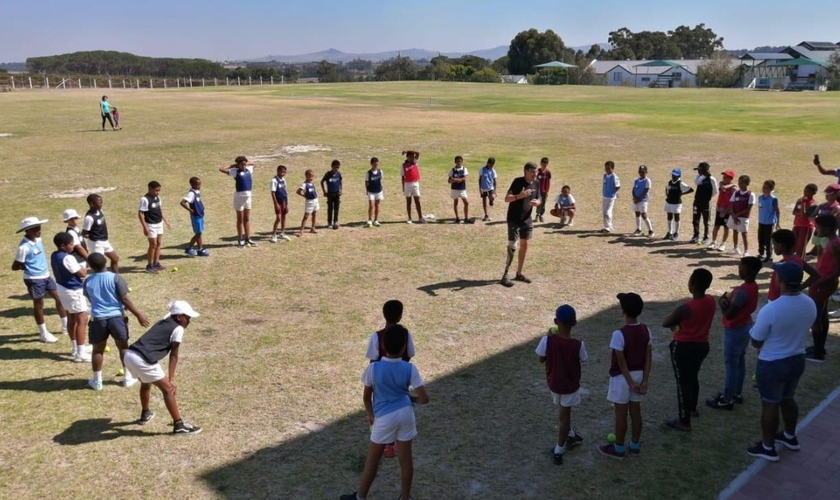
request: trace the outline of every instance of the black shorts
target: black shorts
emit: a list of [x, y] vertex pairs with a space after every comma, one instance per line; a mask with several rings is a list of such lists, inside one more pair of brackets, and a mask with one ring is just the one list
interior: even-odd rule
[[89, 323], [88, 336], [91, 344], [95, 344], [107, 341], [110, 336], [115, 340], [127, 342], [129, 338], [128, 317], [121, 316], [104, 319], [91, 319]]
[[722, 213], [720, 212], [716, 212], [715, 220], [714, 225], [716, 227], [722, 227], [720, 226], [726, 227], [729, 219], [729, 214]]
[[696, 200], [693, 206], [693, 213], [708, 212], [709, 212], [710, 208], [710, 206], [709, 202], [703, 202], [697, 203]]
[[482, 199], [490, 197], [490, 195], [494, 195], [495, 194], [495, 190], [491, 190], [489, 191], [481, 191], [481, 197]]
[[533, 224], [529, 217], [529, 220], [521, 223], [514, 223], [508, 222], [508, 242], [516, 242], [521, 239], [526, 241], [531, 239], [533, 232]]

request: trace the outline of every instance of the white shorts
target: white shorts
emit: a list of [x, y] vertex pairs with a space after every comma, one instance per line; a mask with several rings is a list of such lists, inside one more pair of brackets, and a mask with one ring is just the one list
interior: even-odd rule
[[369, 201], [380, 201], [384, 199], [384, 191], [383, 191], [376, 193], [372, 193], [368, 192], [367, 195]]
[[133, 377], [138, 379], [143, 383], [153, 383], [165, 378], [165, 374], [159, 363], [151, 365], [144, 360], [141, 355], [136, 352], [129, 349], [125, 352], [124, 361], [125, 368]]
[[[619, 404], [626, 404], [630, 402], [641, 402], [643, 395], [631, 391], [623, 375], [619, 375], [610, 378], [609, 389], [607, 397], [609, 402]], [[631, 377], [635, 382], [640, 383], [643, 379], [644, 372], [640, 370], [630, 372]]]
[[371, 442], [378, 444], [389, 444], [395, 441], [411, 441], [417, 434], [415, 418], [413, 406], [409, 405], [396, 411], [375, 418], [370, 438]]
[[320, 206], [319, 199], [315, 199], [307, 200], [305, 202], [305, 214], [311, 214], [319, 210]]
[[162, 222], [161, 223], [151, 224], [147, 224], [148, 228], [148, 234], [147, 239], [155, 239], [159, 236], [163, 235], [164, 231], [164, 226]]
[[242, 192], [235, 192], [233, 200], [233, 204], [234, 210], [238, 212], [245, 210], [250, 210], [252, 203], [252, 191], [244, 191]]
[[113, 247], [108, 240], [97, 241], [87, 240], [87, 248], [89, 253], [98, 253], [104, 255], [114, 251]]
[[681, 214], [682, 208], [682, 204], [675, 204], [665, 203], [665, 207], [664, 208], [666, 213], [671, 214]]
[[406, 198], [413, 197], [420, 197], [420, 189], [419, 182], [405, 182], [403, 187], [404, 191], [404, 195]]
[[739, 218], [739, 223], [735, 224], [730, 216], [727, 222], [727, 227], [738, 233], [747, 233], [749, 228], [749, 219], [743, 217]]
[[87, 302], [82, 289], [68, 289], [60, 285], [57, 285], [57, 291], [61, 304], [70, 314], [74, 314], [86, 312], [89, 310]]
[[467, 191], [465, 190], [459, 190], [451, 189], [450, 192], [451, 199], [455, 200], [462, 199], [466, 200], [468, 197]]
[[580, 391], [578, 390], [573, 393], [563, 395], [552, 392], [551, 391], [553, 404], [557, 406], [568, 407], [575, 407], [581, 404], [581, 400]]
[[641, 213], [646, 213], [648, 212], [648, 208], [649, 202], [644, 201], [646, 202], [632, 203], [631, 204], [631, 208], [634, 212]]

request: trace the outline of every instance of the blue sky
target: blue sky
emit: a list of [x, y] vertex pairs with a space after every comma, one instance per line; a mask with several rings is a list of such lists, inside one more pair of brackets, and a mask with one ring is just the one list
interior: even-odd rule
[[151, 56], [202, 57], [217, 60], [250, 58], [273, 54], [296, 54], [335, 48], [347, 52], [374, 52], [411, 48], [420, 48], [444, 52], [477, 50], [508, 44], [518, 31], [531, 28], [554, 30], [571, 46], [607, 41], [609, 31], [627, 26], [632, 31], [673, 29], [678, 26], [704, 23], [725, 39], [726, 49], [749, 48], [759, 45], [793, 45], [803, 40], [840, 41], [840, 8], [835, 0], [788, 1], [697, 0], [570, 0], [340, 0], [133, 0], [42, 0], [38, 1], [0, 0], [0, 62], [22, 61], [31, 56], [104, 49], [124, 51]]

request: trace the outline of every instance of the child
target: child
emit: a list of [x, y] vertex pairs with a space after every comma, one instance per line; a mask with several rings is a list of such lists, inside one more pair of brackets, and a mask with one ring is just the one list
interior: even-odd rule
[[755, 280], [763, 265], [759, 257], [742, 257], [738, 267], [738, 275], [745, 283], [732, 289], [731, 293], [725, 293], [718, 301], [723, 317], [724, 334], [723, 343], [724, 351], [725, 377], [724, 390], [706, 401], [707, 406], [716, 409], [734, 410], [734, 403], [743, 404], [742, 391], [746, 372], [745, 361], [745, 354], [750, 341], [750, 331], [753, 325], [753, 315], [758, 305], [758, 286]]
[[[709, 245], [709, 230], [710, 202], [713, 197], [718, 194], [718, 182], [710, 173], [710, 165], [706, 162], [701, 162], [694, 170], [698, 172], [695, 181], [697, 188], [693, 203], [693, 215], [692, 219], [693, 231], [693, 236], [690, 242], [696, 244]], [[702, 217], [704, 229], [704, 234], [702, 243], [699, 236], [699, 225]]]
[[[125, 354], [125, 370], [141, 382], [140, 392], [141, 412], [138, 424], [146, 426], [156, 415], [149, 408], [151, 385], [154, 385], [160, 389], [166, 406], [173, 420], [173, 435], [189, 435], [201, 433], [202, 428], [185, 422], [180, 415], [176, 399], [175, 373], [174, 369], [179, 358], [179, 348], [182, 343], [185, 329], [189, 326], [191, 319], [200, 316], [186, 301], [177, 300], [168, 304], [168, 314], [153, 326], [135, 342], [130, 346]], [[169, 374], [167, 378], [158, 362], [169, 355]]]
[[340, 199], [342, 192], [342, 177], [339, 171], [340, 167], [340, 161], [336, 159], [331, 162], [331, 170], [325, 173], [320, 182], [323, 194], [327, 198], [328, 212], [328, 226], [335, 230], [339, 229], [339, 217]]
[[[128, 287], [122, 276], [105, 270], [105, 258], [100, 254], [91, 254], [88, 260], [88, 265], [93, 273], [87, 277], [83, 285], [83, 293], [91, 302], [91, 316], [89, 324], [89, 340], [93, 346], [92, 363], [93, 376], [88, 381], [88, 386], [94, 390], [102, 390], [102, 369], [104, 360], [103, 356], [109, 337], [113, 338], [119, 352], [121, 363], [125, 367], [123, 360], [128, 346], [129, 333], [128, 328], [128, 319], [125, 314], [125, 309], [129, 310], [143, 327], [149, 326], [148, 320], [134, 305], [128, 296]], [[125, 372], [123, 387], [129, 387], [138, 381], [129, 372]]]
[[693, 298], [679, 306], [663, 320], [662, 326], [673, 331], [673, 339], [669, 347], [677, 385], [677, 393], [679, 417], [665, 422], [666, 426], [681, 431], [691, 431], [691, 417], [699, 416], [697, 409], [699, 394], [698, 374], [704, 360], [709, 352], [709, 335], [716, 308], [715, 298], [706, 293], [713, 280], [711, 272], [703, 268], [694, 270], [687, 285]]
[[191, 226], [194, 234], [189, 243], [185, 253], [190, 256], [195, 256], [210, 257], [209, 253], [203, 246], [202, 236], [205, 226], [204, 215], [205, 217], [205, 211], [200, 192], [201, 186], [201, 179], [197, 177], [191, 177], [189, 181], [190, 185], [190, 189], [179, 204], [190, 213]]
[[120, 114], [119, 110], [115, 107], [112, 107], [112, 113], [114, 124], [116, 130], [121, 130], [120, 119]]
[[774, 229], [780, 229], [779, 223], [780, 215], [778, 200], [773, 193], [775, 186], [775, 181], [771, 180], [766, 180], [762, 187], [762, 193], [758, 198], [759, 217], [758, 234], [758, 258], [764, 257], [763, 262], [768, 263], [772, 262], [772, 253], [771, 236]]
[[450, 192], [453, 203], [453, 207], [455, 215], [455, 224], [460, 224], [461, 220], [458, 213], [458, 201], [462, 199], [464, 207], [464, 223], [472, 223], [469, 217], [469, 206], [468, 197], [466, 189], [468, 173], [467, 169], [463, 164], [463, 158], [459, 155], [454, 158], [455, 165], [449, 172], [448, 182], [451, 188]]
[[561, 187], [561, 192], [556, 199], [554, 208], [560, 210], [560, 222], [561, 226], [572, 226], [576, 210], [575, 199], [570, 192], [570, 185], [565, 185]]
[[554, 326], [549, 330], [547, 335], [542, 337], [536, 349], [539, 362], [545, 365], [546, 380], [555, 406], [559, 406], [559, 427], [558, 440], [553, 450], [554, 464], [561, 465], [566, 445], [570, 448], [581, 444], [583, 439], [571, 425], [571, 408], [579, 405], [581, 401], [580, 390], [581, 362], [585, 362], [588, 358], [583, 341], [571, 338], [571, 330], [576, 324], [576, 312], [571, 305], [561, 305], [555, 312]]
[[604, 165], [603, 185], [602, 190], [602, 212], [604, 227], [600, 232], [603, 233], [611, 233], [613, 230], [613, 220], [612, 220], [614, 204], [620, 188], [620, 182], [619, 178], [615, 172], [615, 165], [613, 161], [607, 161]]
[[270, 241], [272, 243], [276, 243], [278, 239], [278, 225], [280, 230], [279, 238], [287, 241], [291, 239], [285, 233], [286, 216], [289, 212], [288, 205], [288, 196], [285, 177], [287, 171], [287, 167], [283, 165], [279, 165], [276, 170], [276, 174], [270, 182], [270, 191], [273, 202], [275, 214], [275, 218], [272, 235]]
[[358, 492], [342, 495], [341, 500], [362, 500], [366, 497], [375, 478], [378, 466], [385, 447], [389, 443], [396, 441], [401, 472], [401, 499], [409, 500], [413, 474], [412, 441], [417, 433], [411, 395], [409, 391], [412, 386], [416, 394], [416, 404], [427, 404], [429, 399], [416, 366], [399, 358], [405, 353], [408, 334], [407, 330], [399, 324], [386, 329], [383, 337], [387, 356], [380, 361], [369, 364], [362, 376], [364, 387], [364, 402], [368, 421], [371, 425], [370, 445]]
[[28, 217], [23, 220], [17, 233], [24, 232], [24, 238], [20, 241], [12, 267], [12, 271], [23, 271], [23, 280], [29, 295], [33, 302], [34, 318], [39, 330], [39, 340], [43, 343], [55, 343], [58, 339], [49, 332], [45, 326], [44, 297], [48, 295], [55, 300], [56, 308], [61, 319], [62, 329], [63, 334], [68, 333], [68, 324], [67, 313], [62, 305], [57, 291], [56, 284], [50, 276], [49, 267], [41, 237], [41, 225], [49, 221], [45, 219], [41, 220], [37, 217]]
[[254, 169], [257, 166], [249, 162], [245, 156], [237, 156], [233, 165], [220, 167], [219, 171], [235, 179], [235, 192], [233, 202], [233, 206], [236, 213], [236, 220], [238, 244], [240, 248], [257, 246], [250, 236], [250, 215], [252, 204], [252, 177]]
[[481, 168], [479, 175], [479, 186], [481, 195], [484, 214], [482, 221], [486, 222], [491, 221], [488, 210], [488, 203], [492, 207], [496, 198], [497, 180], [497, 174], [494, 167], [495, 163], [495, 159], [491, 156], [487, 161], [485, 166]]
[[369, 203], [368, 210], [368, 216], [367, 227], [375, 226], [380, 227], [379, 216], [380, 203], [384, 198], [384, 192], [382, 184], [383, 174], [379, 167], [379, 159], [373, 156], [370, 161], [371, 166], [365, 177], [365, 183], [366, 191]]
[[140, 199], [138, 211], [138, 218], [140, 222], [144, 236], [148, 239], [147, 261], [146, 272], [152, 274], [158, 274], [158, 272], [167, 269], [159, 262], [160, 256], [164, 222], [169, 230], [171, 227], [162, 212], [162, 203], [159, 196], [161, 189], [161, 185], [156, 181], [152, 181], [148, 183], [148, 192]]
[[[815, 268], [803, 260], [803, 258], [794, 253], [798, 240], [793, 231], [785, 229], [780, 229], [771, 234], [771, 238], [774, 254], [783, 256], [781, 262], [793, 262], [805, 271], [809, 276], [808, 280], [802, 284], [802, 289], [806, 289], [820, 277]], [[781, 292], [775, 267], [770, 280], [767, 297], [769, 303], [780, 297]]]
[[648, 169], [646, 165], [640, 165], [638, 171], [639, 176], [634, 182], [632, 195], [633, 199], [632, 208], [635, 214], [636, 229], [632, 235], [638, 236], [642, 234], [641, 227], [642, 220], [644, 220], [648, 230], [648, 236], [653, 237], [654, 233], [651, 221], [648, 216], [648, 212], [649, 194], [651, 186], [651, 180], [647, 177]]
[[734, 191], [730, 199], [730, 216], [727, 225], [733, 232], [733, 243], [734, 247], [732, 253], [736, 255], [740, 255], [740, 251], [738, 245], [738, 236], [741, 235], [744, 247], [743, 257], [749, 256], [747, 235], [749, 226], [749, 219], [752, 207], [756, 201], [756, 197], [754, 193], [748, 190], [751, 178], [747, 175], [741, 175], [738, 179], [738, 189]]
[[86, 245], [82, 236], [82, 229], [77, 225], [80, 218], [76, 210], [72, 209], [67, 209], [62, 214], [62, 221], [67, 223], [66, 233], [70, 234], [73, 240], [73, 249], [72, 253], [76, 259], [81, 264], [86, 264], [88, 253]]
[[417, 162], [421, 153], [411, 150], [401, 152], [406, 158], [401, 167], [401, 179], [404, 195], [406, 199], [407, 223], [412, 225], [412, 212], [411, 203], [413, 197], [414, 199], [418, 218], [417, 223], [427, 223], [423, 215], [421, 208], [419, 183], [420, 179], [419, 167]]
[[107, 256], [110, 260], [110, 265], [112, 272], [119, 274], [119, 258], [113, 247], [108, 240], [109, 237], [105, 215], [102, 209], [104, 202], [102, 198], [99, 194], [90, 194], [87, 198], [89, 209], [83, 221], [82, 232], [82, 236], [87, 240], [86, 245], [88, 253], [99, 253]]
[[79, 363], [92, 361], [90, 355], [85, 345], [85, 327], [87, 323], [87, 303], [82, 290], [83, 281], [86, 275], [86, 267], [81, 266], [72, 253], [74, 246], [73, 238], [67, 231], [55, 234], [53, 241], [57, 250], [51, 254], [50, 260], [52, 269], [56, 277], [57, 291], [61, 304], [67, 312], [68, 322], [68, 330], [73, 350], [74, 362]]
[[545, 207], [547, 202], [551, 179], [552, 175], [549, 169], [549, 160], [547, 157], [543, 157], [540, 161], [540, 165], [537, 174], [537, 179], [539, 187], [540, 204], [537, 208], [536, 213], [535, 222], [544, 222]]
[[[728, 224], [730, 199], [736, 188], [732, 181], [735, 177], [735, 172], [728, 170], [722, 173], [722, 178], [719, 187], [718, 197], [716, 205], [716, 212], [712, 240], [707, 249], [712, 250], [725, 251], [725, 244], [728, 238], [729, 232]], [[720, 246], [716, 244], [718, 232], [721, 227], [723, 228], [723, 237]]]
[[695, 191], [681, 180], [681, 168], [674, 168], [671, 173], [671, 177], [666, 186], [666, 196], [665, 211], [667, 215], [667, 232], [664, 238], [666, 240], [678, 240], [679, 234], [681, 223], [680, 219], [682, 208], [682, 196]]
[[[373, 333], [369, 340], [365, 356], [372, 363], [379, 361], [387, 355], [384, 340], [384, 333], [390, 327], [399, 324], [402, 318], [403, 310], [403, 305], [401, 301], [397, 300], [389, 300], [383, 306], [383, 314], [386, 323], [384, 328]], [[415, 354], [415, 347], [413, 337], [408, 331], [406, 349], [401, 358], [408, 363]], [[395, 449], [394, 442], [385, 445], [384, 456], [387, 458], [394, 458], [395, 454]]]
[[811, 216], [816, 208], [814, 205], [816, 201], [814, 197], [818, 190], [817, 184], [811, 183], [805, 186], [802, 197], [797, 200], [792, 213], [794, 215], [793, 228], [793, 232], [796, 238], [796, 244], [793, 250], [793, 254], [804, 258], [807, 244], [811, 239], [814, 231], [814, 223]]
[[[831, 184], [825, 188], [824, 193], [826, 201], [820, 204], [810, 217], [814, 220], [821, 215], [831, 215], [837, 218], [840, 213], [840, 204], [837, 200], [840, 189], [840, 184]], [[815, 233], [812, 239], [813, 249], [806, 255], [820, 256], [827, 242], [824, 238]]]
[[318, 233], [315, 228], [317, 212], [320, 207], [316, 188], [313, 183], [314, 173], [312, 170], [305, 170], [305, 182], [297, 189], [296, 194], [305, 198], [305, 206], [304, 215], [302, 219], [301, 226], [297, 236], [301, 238], [307, 220], [311, 214], [312, 219], [310, 233], [314, 234]]
[[818, 236], [825, 239], [825, 246], [817, 261], [816, 269], [820, 276], [809, 288], [809, 295], [817, 306], [817, 318], [812, 327], [813, 346], [808, 348], [806, 352], [806, 359], [810, 361], [821, 362], [825, 359], [825, 345], [829, 328], [828, 307], [829, 299], [837, 289], [840, 276], [840, 240], [837, 236], [837, 217], [830, 215], [821, 215], [816, 218], [816, 232]]
[[625, 454], [625, 440], [627, 428], [627, 418], [628, 412], [632, 421], [631, 438], [628, 448], [631, 455], [638, 455], [640, 451], [640, 439], [642, 428], [641, 406], [642, 396], [647, 393], [652, 363], [651, 334], [648, 326], [638, 321], [644, 307], [643, 299], [636, 293], [621, 293], [617, 295], [625, 323], [623, 327], [613, 332], [610, 343], [612, 360], [609, 372], [610, 380], [607, 399], [614, 405], [615, 419], [615, 442], [597, 447], [602, 454], [615, 458], [623, 458]]

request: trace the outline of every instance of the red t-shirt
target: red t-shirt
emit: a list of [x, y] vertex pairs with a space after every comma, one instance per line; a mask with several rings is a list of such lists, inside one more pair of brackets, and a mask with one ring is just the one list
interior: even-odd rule
[[744, 291], [747, 295], [747, 301], [736, 313], [732, 318], [723, 317], [723, 324], [725, 328], [737, 328], [752, 323], [752, 313], [756, 310], [758, 303], [758, 284], [754, 282], [752, 283], [745, 283], [738, 287], [733, 288], [729, 299], [738, 291]]
[[537, 177], [539, 184], [539, 188], [541, 193], [548, 193], [550, 189], [551, 173], [547, 166], [543, 171], [538, 170]]
[[840, 244], [840, 238], [834, 237], [829, 242], [823, 250], [817, 262], [816, 269], [820, 276], [823, 277], [835, 273], [837, 265], [832, 251], [832, 248]]
[[731, 184], [728, 188], [720, 188], [716, 206], [720, 209], [727, 209], [730, 205], [731, 196], [736, 188], [735, 184]]
[[[778, 282], [777, 272], [773, 270], [768, 291], [768, 301], [774, 301], [780, 297], [780, 288]], [[797, 264], [800, 268], [804, 268], [804, 260], [796, 255], [793, 254], [789, 255], [784, 255], [781, 262], [792, 262]]]
[[417, 182], [420, 180], [419, 167], [417, 163], [412, 163], [407, 161], [402, 164], [402, 176], [405, 182]]
[[686, 320], [681, 321], [679, 325], [680, 330], [675, 332], [673, 338], [679, 342], [708, 342], [710, 329], [713, 321], [716, 309], [716, 301], [710, 294], [703, 297], [689, 300], [685, 304], [691, 311], [690, 317]]
[[801, 215], [795, 215], [794, 218], [793, 227], [801, 227], [814, 228], [815, 226], [814, 222], [806, 215], [808, 211], [816, 202], [815, 198], [808, 199], [803, 197], [796, 201], [796, 209], [801, 211]]

